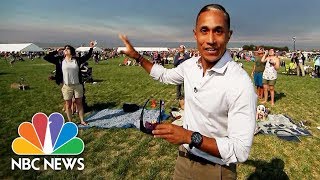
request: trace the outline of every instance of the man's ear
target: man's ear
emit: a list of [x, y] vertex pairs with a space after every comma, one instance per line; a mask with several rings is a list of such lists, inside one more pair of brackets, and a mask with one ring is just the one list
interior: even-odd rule
[[194, 28], [193, 31], [195, 40], [197, 40], [196, 31]]
[[229, 41], [231, 37], [233, 33], [233, 32], [231, 29], [229, 32]]

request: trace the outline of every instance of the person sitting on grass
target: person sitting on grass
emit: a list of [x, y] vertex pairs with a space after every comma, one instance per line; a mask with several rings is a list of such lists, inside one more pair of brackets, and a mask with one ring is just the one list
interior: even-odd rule
[[126, 57], [121, 65], [120, 63], [119, 66], [130, 66], [130, 65], [132, 61], [128, 58]]

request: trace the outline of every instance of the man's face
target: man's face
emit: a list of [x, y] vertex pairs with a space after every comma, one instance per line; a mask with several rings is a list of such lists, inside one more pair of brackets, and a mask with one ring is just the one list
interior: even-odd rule
[[223, 55], [226, 49], [227, 44], [230, 38], [232, 33], [229, 29], [226, 20], [226, 18], [223, 12], [219, 10], [210, 10], [202, 13], [200, 15], [194, 31], [194, 36], [197, 42], [197, 45], [199, 52], [203, 59], [209, 63], [214, 63], [220, 59]]

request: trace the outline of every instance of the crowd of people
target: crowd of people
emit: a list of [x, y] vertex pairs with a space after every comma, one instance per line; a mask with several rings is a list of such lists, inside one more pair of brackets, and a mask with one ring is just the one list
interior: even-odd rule
[[18, 61], [25, 61], [27, 59], [34, 60], [36, 58], [41, 58], [44, 54], [44, 52], [28, 52], [24, 53], [18, 52], [1, 52], [0, 54], [0, 58], [2, 58], [7, 61], [8, 61], [11, 66], [13, 66], [14, 63]]
[[319, 61], [320, 55], [314, 56], [313, 58], [309, 57], [307, 57], [310, 61], [310, 59], [313, 60], [314, 64], [313, 66], [307, 65], [306, 62], [306, 58], [304, 54], [302, 52], [298, 50], [298, 51], [292, 54], [291, 61], [291, 67], [289, 63], [289, 70], [294, 71], [297, 76], [305, 76], [308, 74], [309, 74], [313, 77], [320, 77], [319, 70]]
[[[311, 64], [314, 63], [313, 67], [306, 65], [306, 58], [301, 51], [293, 52], [289, 65], [286, 65], [284, 61], [281, 61], [278, 55], [276, 55], [273, 49], [266, 50], [262, 47], [258, 47], [254, 55], [254, 60], [255, 58], [253, 69], [250, 76], [254, 79], [254, 83], [256, 87], [256, 92], [262, 104], [266, 103], [269, 97], [271, 98], [270, 102], [271, 106], [274, 106], [275, 100], [274, 101], [275, 92], [274, 88], [277, 80], [277, 72], [281, 66], [285, 67], [286, 75], [292, 72], [298, 76], [305, 77], [307, 72], [311, 77], [320, 77], [319, 72], [320, 57], [319, 55], [312, 58], [310, 57], [308, 58]], [[289, 67], [289, 69], [286, 68]], [[269, 95], [270, 91], [270, 96]]]

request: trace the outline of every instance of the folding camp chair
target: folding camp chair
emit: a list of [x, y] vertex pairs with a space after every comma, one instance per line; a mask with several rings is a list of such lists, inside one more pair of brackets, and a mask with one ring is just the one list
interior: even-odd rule
[[289, 63], [291, 64], [286, 64], [285, 67], [285, 73], [288, 75], [292, 75], [296, 74], [296, 68], [294, 64], [295, 63]]

